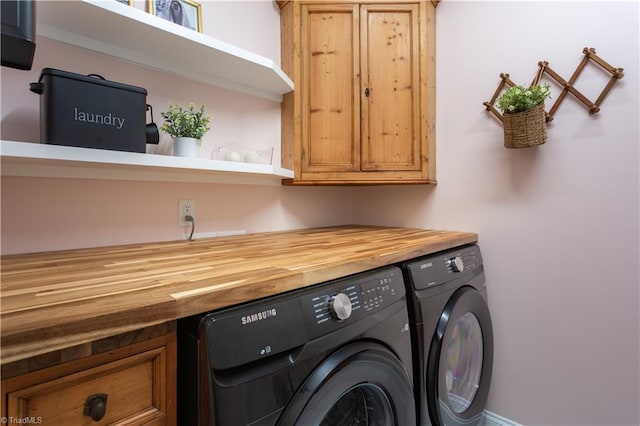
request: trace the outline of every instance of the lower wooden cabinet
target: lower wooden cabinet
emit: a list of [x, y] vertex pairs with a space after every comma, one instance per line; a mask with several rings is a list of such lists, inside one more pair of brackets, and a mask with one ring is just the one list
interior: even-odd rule
[[176, 425], [176, 339], [174, 331], [166, 335], [124, 346], [57, 365], [23, 374], [2, 381], [2, 416], [8, 424], [79, 425]]

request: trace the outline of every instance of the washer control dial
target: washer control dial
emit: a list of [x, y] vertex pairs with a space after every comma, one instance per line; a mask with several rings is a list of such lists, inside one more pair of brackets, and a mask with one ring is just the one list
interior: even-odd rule
[[461, 256], [456, 256], [447, 260], [447, 266], [454, 272], [463, 272], [464, 270], [464, 264], [463, 260]]
[[344, 293], [340, 292], [332, 297], [329, 303], [329, 307], [330, 311], [335, 318], [340, 321], [348, 319], [352, 313], [352, 303], [349, 297]]

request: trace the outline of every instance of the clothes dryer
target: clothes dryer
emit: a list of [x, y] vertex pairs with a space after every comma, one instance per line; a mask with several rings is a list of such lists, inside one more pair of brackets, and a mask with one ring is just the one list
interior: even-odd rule
[[405, 286], [400, 268], [387, 267], [321, 284], [179, 321], [178, 418], [182, 426], [210, 425], [221, 426], [352, 426], [414, 426], [416, 418], [412, 379], [412, 354]]
[[402, 266], [408, 291], [408, 302], [414, 348], [414, 375], [416, 404], [420, 425], [451, 426], [471, 426], [479, 424], [483, 417], [490, 385], [493, 360], [493, 330], [487, 299], [484, 267], [479, 246], [471, 245], [411, 260]]

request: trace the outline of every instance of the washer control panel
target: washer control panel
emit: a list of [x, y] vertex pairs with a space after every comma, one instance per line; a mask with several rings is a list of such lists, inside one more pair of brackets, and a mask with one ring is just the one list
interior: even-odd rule
[[432, 255], [423, 257], [406, 264], [405, 268], [409, 270], [409, 279], [414, 289], [422, 289], [434, 287], [467, 275], [476, 273], [479, 268], [482, 268], [482, 259], [478, 245], [472, 245]]
[[[344, 327], [351, 327], [370, 316], [379, 314], [382, 310], [397, 302], [405, 307], [405, 288], [401, 270], [394, 266], [367, 272], [327, 282], [234, 307], [192, 317], [189, 323], [192, 333], [206, 340], [209, 364], [213, 369], [224, 370], [251, 363], [257, 360], [297, 348], [314, 338], [323, 336]], [[363, 323], [368, 329], [374, 321]]]
[[315, 319], [317, 324], [321, 324], [328, 321], [341, 321], [350, 318], [354, 310], [360, 309], [360, 302], [357, 290], [355, 286], [352, 285], [344, 288], [333, 289], [330, 291], [314, 295], [311, 300]]
[[450, 271], [455, 273], [459, 272], [463, 272], [465, 265], [462, 256], [457, 255], [449, 258], [445, 258], [446, 263], [449, 270]]
[[396, 295], [396, 289], [394, 285], [393, 277], [382, 277], [377, 280], [365, 283], [360, 286], [361, 294], [363, 298], [363, 305], [366, 310], [371, 310], [383, 305], [386, 300]]
[[313, 337], [319, 336], [351, 323], [376, 312], [404, 297], [405, 291], [401, 270], [395, 266], [375, 271], [369, 272], [336, 281], [322, 284], [322, 290], [300, 297], [301, 308], [305, 321]]

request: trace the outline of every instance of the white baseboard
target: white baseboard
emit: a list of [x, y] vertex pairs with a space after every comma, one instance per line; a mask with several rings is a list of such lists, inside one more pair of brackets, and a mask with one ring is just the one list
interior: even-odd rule
[[483, 418], [484, 422], [483, 421], [484, 426], [523, 426], [518, 423], [501, 416], [489, 411], [485, 410]]

